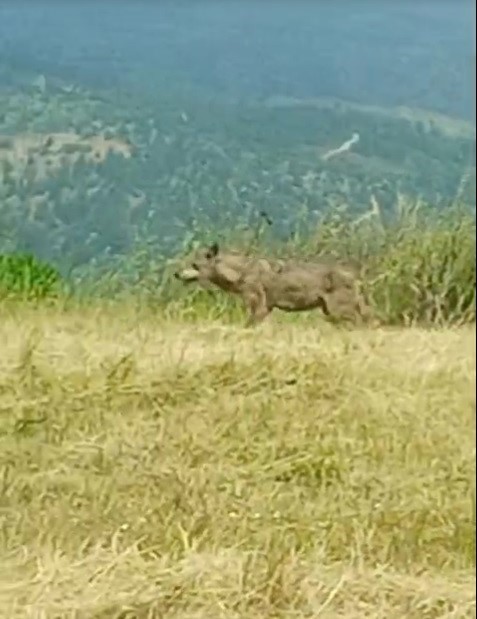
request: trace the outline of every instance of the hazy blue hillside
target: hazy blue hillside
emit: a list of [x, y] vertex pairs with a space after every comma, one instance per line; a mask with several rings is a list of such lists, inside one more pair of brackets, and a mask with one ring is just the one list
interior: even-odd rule
[[[360, 213], [376, 199], [384, 211], [390, 213], [401, 196], [420, 197], [440, 209], [456, 199], [475, 205], [475, 143], [473, 66], [475, 55], [471, 2], [447, 3], [324, 2], [316, 3], [189, 2], [167, 3], [38, 2], [1, 4], [0, 14], [0, 250], [29, 250], [66, 268], [88, 266], [92, 261], [126, 254], [148, 239], [167, 249], [192, 236], [198, 225], [221, 227], [255, 222], [261, 210], [274, 219], [274, 230], [281, 236], [289, 235], [306, 212], [307, 222], [324, 209], [348, 207]], [[336, 157], [329, 155], [356, 134], [360, 137], [349, 152]]]
[[33, 3], [7, 3], [0, 8], [0, 55], [12, 64], [37, 71], [49, 71], [66, 78], [126, 88], [132, 86], [149, 93], [169, 80], [179, 83], [184, 80], [211, 91], [235, 97], [264, 96], [283, 94], [301, 97], [332, 96], [375, 105], [408, 105], [427, 108], [465, 118], [473, 118], [473, 69], [475, 44], [472, 28], [473, 2], [461, 0], [457, 3], [429, 1], [391, 3], [382, 1], [298, 2], [259, 3], [248, 1], [160, 2], [155, 7], [145, 2], [76, 3], [42, 2]]

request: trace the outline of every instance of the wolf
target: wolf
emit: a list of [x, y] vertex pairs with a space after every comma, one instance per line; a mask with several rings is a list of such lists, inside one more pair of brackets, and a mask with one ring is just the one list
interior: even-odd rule
[[354, 322], [367, 322], [370, 316], [370, 310], [359, 290], [356, 274], [352, 270], [336, 264], [273, 259], [257, 256], [251, 256], [235, 251], [223, 251], [216, 241], [210, 246], [199, 250], [194, 260], [185, 268], [175, 272], [174, 277], [184, 283], [196, 282], [206, 287], [212, 284], [226, 292], [240, 296], [249, 314], [245, 326], [250, 327], [263, 321], [275, 308], [287, 312], [298, 312], [315, 309], [320, 309], [328, 318], [350, 320]]

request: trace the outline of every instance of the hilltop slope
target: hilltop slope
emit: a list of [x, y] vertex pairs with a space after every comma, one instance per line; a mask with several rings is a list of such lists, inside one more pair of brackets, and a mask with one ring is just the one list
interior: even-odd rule
[[475, 616], [474, 530], [475, 428], [475, 329], [344, 331], [323, 323], [318, 316], [289, 325], [275, 316], [255, 332], [210, 322], [192, 324], [116, 308], [84, 311], [26, 310], [4, 314], [0, 330], [0, 468], [2, 472], [2, 536], [0, 540], [0, 607], [4, 616], [23, 617], [28, 612], [48, 617], [110, 617], [279, 617], [416, 618]]

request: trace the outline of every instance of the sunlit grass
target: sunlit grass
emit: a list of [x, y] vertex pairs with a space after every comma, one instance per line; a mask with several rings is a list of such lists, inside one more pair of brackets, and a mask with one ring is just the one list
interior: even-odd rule
[[0, 608], [4, 617], [167, 617], [188, 618], [231, 617], [422, 618], [475, 617], [475, 328], [349, 330], [329, 325], [316, 313], [293, 319], [275, 313], [257, 330], [245, 330], [238, 320], [193, 319], [131, 306], [99, 303], [88, 309], [3, 305], [0, 334]]

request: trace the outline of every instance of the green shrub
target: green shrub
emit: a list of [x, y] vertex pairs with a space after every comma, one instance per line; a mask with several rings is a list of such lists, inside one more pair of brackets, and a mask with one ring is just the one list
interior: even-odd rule
[[47, 297], [56, 295], [59, 290], [61, 279], [59, 272], [53, 267], [47, 263], [39, 260], [32, 255], [25, 253], [19, 254], [15, 253], [0, 255], [0, 295], [3, 297], [19, 297], [27, 299], [43, 299]]

